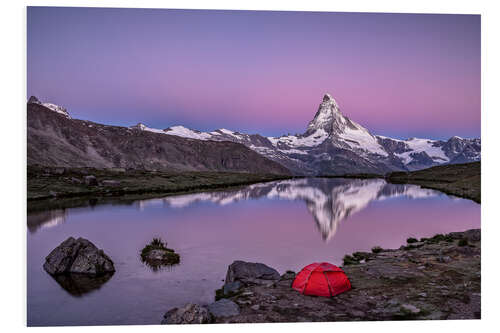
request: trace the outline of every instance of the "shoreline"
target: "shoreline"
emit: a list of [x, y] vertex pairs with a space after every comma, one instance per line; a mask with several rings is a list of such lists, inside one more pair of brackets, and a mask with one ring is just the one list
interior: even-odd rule
[[[481, 319], [481, 229], [471, 229], [463, 232], [453, 232], [445, 235], [439, 234], [430, 238], [408, 239], [407, 244], [397, 249], [377, 249], [371, 252], [356, 252], [345, 257], [343, 269], [350, 281], [353, 289], [332, 297], [306, 296], [290, 288], [297, 273], [290, 271], [274, 277], [252, 276], [252, 265], [264, 265], [268, 271], [274, 269], [262, 264], [242, 263], [248, 266], [239, 272], [245, 272], [239, 276], [232, 267], [237, 263], [242, 264], [236, 261], [229, 267], [225, 284], [215, 292], [215, 302], [207, 305], [190, 303], [180, 308], [174, 308], [165, 313], [162, 324], [219, 323], [311, 322], [354, 321], [475, 319]], [[261, 274], [265, 269], [261, 268], [253, 274]]]
[[[176, 172], [112, 169], [76, 168], [29, 166], [27, 174], [27, 192], [28, 212], [59, 208], [70, 208], [123, 201], [124, 202], [168, 196], [196, 193], [210, 191], [221, 191], [255, 184], [283, 180], [305, 178], [305, 176], [295, 176], [268, 174], [257, 174], [226, 172]], [[480, 204], [480, 162], [458, 165], [440, 166], [413, 172], [395, 172], [385, 176], [369, 174], [353, 174], [341, 176], [322, 175], [311, 178], [331, 178], [364, 179], [379, 178], [393, 184], [410, 184], [439, 191], [451, 195], [472, 200]]]
[[32, 166], [28, 168], [27, 193], [28, 211], [37, 210], [37, 206], [43, 207], [52, 206], [62, 209], [64, 201], [73, 207], [91, 205], [122, 200], [136, 200], [154, 198], [161, 196], [179, 195], [209, 191], [220, 191], [260, 183], [291, 179], [302, 178], [298, 176], [294, 176], [270, 174], [258, 174], [227, 172], [187, 172], [179, 173], [175, 172], [155, 171], [111, 169], [48, 167]]

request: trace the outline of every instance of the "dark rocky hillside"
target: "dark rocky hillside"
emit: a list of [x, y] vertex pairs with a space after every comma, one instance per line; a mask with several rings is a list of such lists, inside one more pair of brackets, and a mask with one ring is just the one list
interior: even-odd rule
[[38, 165], [72, 167], [119, 168], [128, 168], [150, 170], [177, 171], [210, 171], [243, 172], [274, 174], [289, 174], [289, 170], [276, 162], [270, 160], [251, 150], [242, 144], [230, 142], [203, 141], [169, 135], [165, 135], [123, 127], [103, 125], [88, 121], [73, 119], [61, 113], [54, 112], [34, 99], [28, 103], [27, 157], [28, 165]]
[[416, 184], [426, 188], [436, 189], [446, 193], [471, 199], [479, 203], [481, 202], [481, 162], [473, 162], [471, 163], [445, 165], [437, 166], [422, 170], [410, 172], [394, 172], [386, 175], [386, 180], [393, 183]]

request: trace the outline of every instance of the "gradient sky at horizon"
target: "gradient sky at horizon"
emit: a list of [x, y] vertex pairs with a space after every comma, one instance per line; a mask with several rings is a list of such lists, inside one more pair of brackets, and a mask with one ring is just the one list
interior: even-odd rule
[[325, 91], [331, 93], [339, 103], [342, 113], [375, 133], [399, 138], [418, 137], [446, 139], [454, 135], [465, 137], [480, 137], [481, 88], [480, 15], [394, 14], [193, 10], [87, 8], [69, 7], [27, 7], [27, 94], [66, 107], [73, 117], [109, 124], [129, 126], [141, 122], [151, 127], [162, 128], [180, 124], [197, 130], [213, 130], [221, 127], [243, 132], [277, 136], [288, 133], [302, 133], [314, 115]]

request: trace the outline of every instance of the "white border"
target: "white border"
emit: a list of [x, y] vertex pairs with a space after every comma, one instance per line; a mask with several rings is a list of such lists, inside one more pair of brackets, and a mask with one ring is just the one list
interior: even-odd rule
[[256, 330], [273, 331], [277, 330], [300, 331], [312, 329], [381, 332], [421, 332], [425, 330], [451, 330], [455, 332], [488, 331], [493, 330], [498, 312], [499, 295], [497, 286], [500, 272], [496, 246], [500, 221], [494, 206], [499, 200], [496, 193], [499, 183], [497, 175], [500, 164], [498, 149], [494, 149], [500, 144], [498, 128], [500, 107], [499, 102], [500, 53], [499, 44], [500, 18], [498, 1], [448, 1], [430, 0], [408, 1], [395, 0], [319, 1], [274, 0], [228, 1], [215, 0], [207, 1], [116, 0], [90, 1], [4, 1], [0, 10], [2, 57], [1, 85], [2, 147], [2, 212], [2, 268], [1, 275], [3, 291], [1, 301], [2, 326], [9, 331], [26, 329], [26, 244], [25, 197], [26, 131], [25, 127], [26, 77], [26, 6], [78, 6], [111, 7], [174, 8], [274, 10], [339, 11], [419, 13], [482, 14], [482, 132], [483, 178], [482, 209], [483, 248], [482, 255], [482, 320], [425, 322], [386, 322], [294, 324], [224, 325], [162, 327], [158, 326], [125, 326], [44, 328], [36, 329], [43, 331], [64, 330], [123, 331], [131, 332], [140, 329], [155, 331], [173, 330], [178, 331], [217, 332], [238, 330], [249, 332]]

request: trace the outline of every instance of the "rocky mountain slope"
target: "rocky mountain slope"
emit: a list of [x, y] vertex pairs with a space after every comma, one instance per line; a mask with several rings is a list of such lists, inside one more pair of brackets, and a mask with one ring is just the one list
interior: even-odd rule
[[27, 104], [27, 155], [28, 165], [38, 164], [50, 166], [85, 167], [108, 168], [112, 167], [154, 170], [183, 171], [223, 171], [280, 174], [289, 174], [288, 170], [277, 162], [272, 161], [239, 143], [227, 141], [204, 141], [170, 135], [161, 135], [138, 129], [104, 125], [82, 120], [72, 119], [64, 108], [48, 103], [42, 103], [32, 96]]
[[[39, 148], [56, 149], [50, 145], [43, 144], [43, 140], [55, 135], [60, 144], [61, 135], [69, 134], [62, 140], [72, 140], [71, 144], [53, 154], [43, 151], [29, 150], [28, 159], [45, 162], [73, 163], [73, 156], [78, 161], [91, 160], [94, 166], [127, 166], [159, 169], [172, 168], [194, 170], [236, 170], [260, 172], [264, 164], [268, 165], [275, 172], [284, 172], [285, 167], [296, 175], [337, 175], [363, 173], [372, 173], [383, 174], [395, 171], [412, 171], [443, 164], [453, 164], [480, 161], [481, 139], [466, 139], [455, 136], [446, 141], [416, 138], [401, 140], [373, 134], [367, 129], [342, 114], [339, 105], [330, 94], [325, 94], [313, 119], [309, 123], [305, 132], [301, 134], [276, 137], [265, 137], [258, 134], [245, 134], [223, 128], [209, 132], [202, 132], [181, 126], [175, 126], [164, 129], [151, 128], [141, 123], [127, 128], [101, 125], [86, 121], [72, 120], [65, 109], [53, 104], [40, 102], [32, 96], [28, 103], [28, 108], [51, 110], [61, 115], [58, 126], [78, 124], [82, 140], [78, 140], [79, 136], [71, 137], [69, 129], [51, 127], [47, 133], [34, 121], [27, 120], [29, 124], [38, 126], [30, 127], [28, 132], [36, 135], [42, 141], [43, 148], [33, 140], [28, 142]], [[278, 163], [284, 167], [280, 168], [277, 164], [267, 164], [266, 159], [258, 158], [254, 162], [250, 156], [258, 156], [245, 151], [243, 145], [264, 157]], [[128, 145], [118, 154], [116, 145], [110, 145], [107, 138], [110, 134], [120, 147], [124, 142]], [[209, 152], [200, 155], [201, 161], [196, 161], [197, 151]], [[86, 150], [85, 157], [80, 156], [76, 150]], [[158, 146], [159, 141], [168, 144], [168, 148]], [[155, 142], [153, 150], [146, 142]], [[258, 167], [252, 169], [252, 163], [258, 163]], [[178, 143], [188, 150], [177, 148]], [[240, 146], [229, 145], [230, 141]], [[31, 118], [42, 117], [32, 114]], [[99, 138], [91, 137], [98, 133]]]
[[246, 134], [224, 129], [220, 129], [210, 132], [202, 132], [181, 126], [174, 126], [162, 130], [150, 128], [142, 123], [132, 127], [139, 130], [190, 138], [206, 141], [229, 141], [241, 143], [261, 154], [285, 166], [297, 174], [316, 175], [336, 175], [358, 173], [377, 173], [382, 174], [392, 171], [409, 171], [421, 169], [441, 164], [450, 164], [471, 162], [480, 160], [481, 139], [465, 139], [455, 136], [446, 141], [415, 138], [404, 140], [394, 139], [373, 134], [367, 129], [342, 114], [338, 104], [330, 94], [325, 94], [316, 114], [304, 133], [299, 135], [289, 135], [278, 137], [265, 137], [258, 134]]

